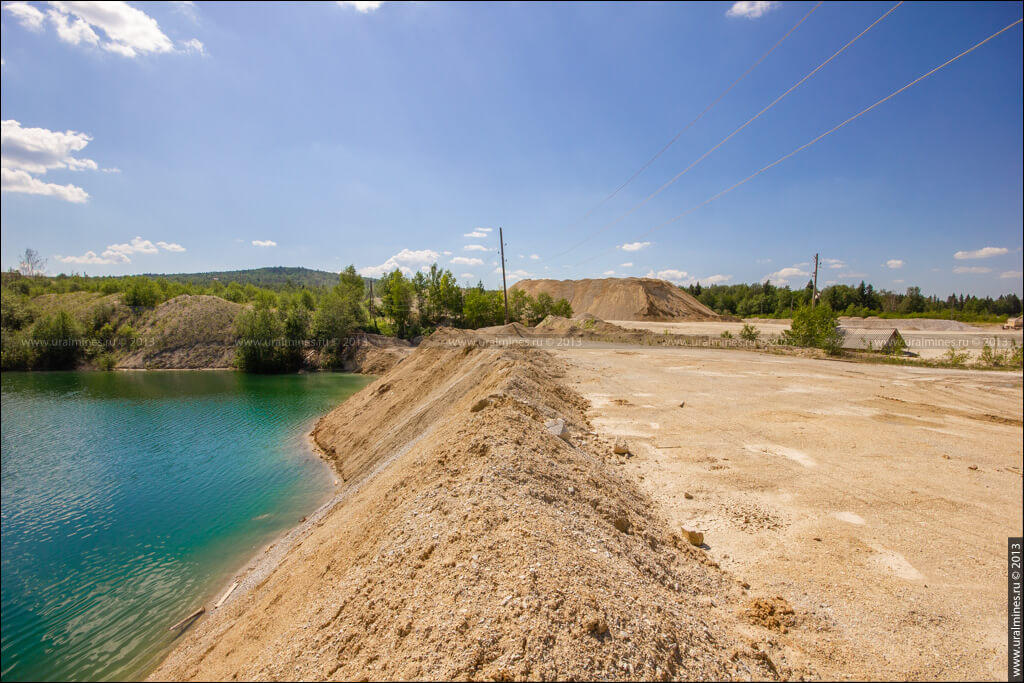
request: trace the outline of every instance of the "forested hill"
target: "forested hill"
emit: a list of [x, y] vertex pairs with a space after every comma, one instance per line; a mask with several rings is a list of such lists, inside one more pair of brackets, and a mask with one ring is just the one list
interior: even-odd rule
[[225, 285], [235, 281], [242, 286], [250, 284], [256, 287], [277, 290], [304, 287], [314, 289], [325, 287], [332, 287], [338, 283], [339, 273], [299, 267], [289, 267], [277, 266], [243, 270], [194, 273], [164, 274], [146, 274], [152, 278], [160, 278], [175, 282], [190, 283], [202, 286], [218, 281]]

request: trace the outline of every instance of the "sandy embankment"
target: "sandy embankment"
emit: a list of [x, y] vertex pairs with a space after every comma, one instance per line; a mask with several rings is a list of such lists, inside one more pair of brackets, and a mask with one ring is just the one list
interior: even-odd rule
[[[447, 346], [443, 331], [415, 351], [409, 358], [319, 421], [314, 438], [345, 483], [339, 501], [301, 535], [270, 574], [194, 627], [152, 677], [156, 679], [551, 678], [773, 678], [804, 674], [799, 653], [779, 644], [779, 632], [751, 623], [745, 611], [752, 598], [738, 582], [679, 536], [654, 502], [626, 476], [609, 443], [593, 433], [586, 416], [587, 403], [564, 383], [565, 364], [546, 351]], [[777, 629], [788, 616], [762, 601], [757, 618]], [[545, 420], [565, 419], [568, 442], [547, 431]]]

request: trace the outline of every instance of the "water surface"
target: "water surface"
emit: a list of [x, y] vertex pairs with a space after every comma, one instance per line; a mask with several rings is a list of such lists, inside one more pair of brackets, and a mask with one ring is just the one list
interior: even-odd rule
[[231, 574], [276, 535], [295, 524], [328, 496], [333, 481], [305, 441], [311, 422], [370, 381], [370, 377], [328, 373], [280, 376], [257, 376], [217, 371], [110, 373], [2, 373], [2, 547], [0, 589], [2, 635], [0, 672], [4, 680], [111, 679], [144, 677], [173, 646], [175, 635], [166, 629], [218, 591]]

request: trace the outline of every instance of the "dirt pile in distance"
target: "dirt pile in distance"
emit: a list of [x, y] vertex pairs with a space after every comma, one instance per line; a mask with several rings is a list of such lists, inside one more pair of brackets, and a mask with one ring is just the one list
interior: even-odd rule
[[245, 306], [211, 295], [181, 295], [163, 303], [142, 315], [137, 324], [138, 347], [117, 363], [118, 367], [160, 369], [172, 368], [189, 369], [212, 368], [227, 368], [233, 365], [235, 354], [234, 320]]
[[575, 316], [590, 314], [606, 320], [649, 321], [698, 321], [719, 320], [720, 316], [686, 292], [666, 281], [652, 278], [607, 278], [601, 279], [566, 280], [521, 280], [510, 288], [522, 290], [534, 298], [545, 291], [555, 299], [566, 298], [570, 303]]
[[[562, 381], [566, 368], [552, 353], [531, 349], [464, 346], [465, 332], [441, 330], [425, 341], [407, 359], [323, 418], [314, 429], [314, 439], [343, 482], [344, 496], [290, 551], [265, 581], [199, 623], [152, 677], [159, 679], [415, 680], [608, 679], [769, 679], [797, 675], [773, 644], [774, 634], [744, 617], [746, 597], [738, 583], [668, 526], [656, 505], [623, 474], [611, 443], [595, 434], [586, 419], [586, 402]], [[559, 436], [545, 423], [559, 423]]]
[[347, 340], [344, 353], [344, 360], [341, 370], [348, 372], [354, 372], [375, 375], [384, 374], [408, 356], [413, 349], [410, 342], [398, 338], [369, 333], [357, 333]]

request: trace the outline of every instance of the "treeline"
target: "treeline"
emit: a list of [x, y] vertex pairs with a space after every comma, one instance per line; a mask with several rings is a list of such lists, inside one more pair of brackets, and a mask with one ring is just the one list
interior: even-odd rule
[[[997, 298], [952, 293], [945, 300], [935, 296], [925, 297], [919, 287], [908, 287], [905, 293], [876, 289], [862, 280], [858, 286], [832, 285], [820, 290], [818, 301], [842, 316], [923, 317], [953, 319], [966, 322], [999, 322], [1022, 313], [1021, 299], [1015, 294], [1002, 295]], [[684, 289], [717, 313], [748, 317], [792, 318], [796, 310], [811, 304], [813, 284], [810, 280], [802, 290], [776, 286], [766, 281], [765, 283], [701, 286], [699, 282]]]
[[[3, 369], [69, 369], [85, 361], [111, 369], [116, 363], [116, 354], [133, 346], [140, 317], [163, 302], [181, 295], [209, 295], [248, 305], [235, 322], [237, 364], [241, 369], [254, 372], [289, 372], [309, 364], [312, 347], [319, 367], [338, 367], [344, 362], [345, 345], [353, 333], [364, 331], [410, 339], [427, 334], [440, 326], [474, 328], [501, 325], [505, 315], [503, 292], [485, 289], [482, 282], [468, 288], [459, 286], [452, 272], [434, 265], [410, 278], [397, 269], [375, 282], [358, 275], [352, 265], [334, 277], [333, 287], [282, 286], [276, 289], [212, 280], [202, 284], [146, 276], [92, 278], [84, 276], [25, 276], [15, 272], [3, 273], [0, 285]], [[533, 326], [550, 314], [572, 316], [569, 303], [542, 293], [535, 299], [520, 290], [509, 294], [509, 320]], [[71, 298], [47, 298], [45, 294], [71, 294], [77, 292], [119, 296], [97, 302], [92, 296], [78, 310]]]
[[[433, 264], [428, 271], [409, 277], [397, 269], [375, 282], [373, 295], [363, 279], [351, 265], [340, 274], [338, 284], [315, 300], [306, 289], [292, 295], [258, 296], [252, 308], [241, 313], [236, 323], [238, 366], [243, 370], [262, 373], [295, 371], [304, 365], [310, 346], [319, 354], [320, 364], [325, 367], [338, 367], [343, 364], [347, 344], [354, 332], [367, 331], [408, 339], [428, 334], [440, 326], [475, 328], [499, 325], [504, 322], [504, 299], [501, 291], [486, 290], [482, 283], [470, 288], [461, 288], [452, 273]], [[542, 292], [536, 299], [517, 289], [509, 295], [509, 319], [533, 326], [549, 315], [572, 316], [572, 308], [565, 299], [556, 300]]]

